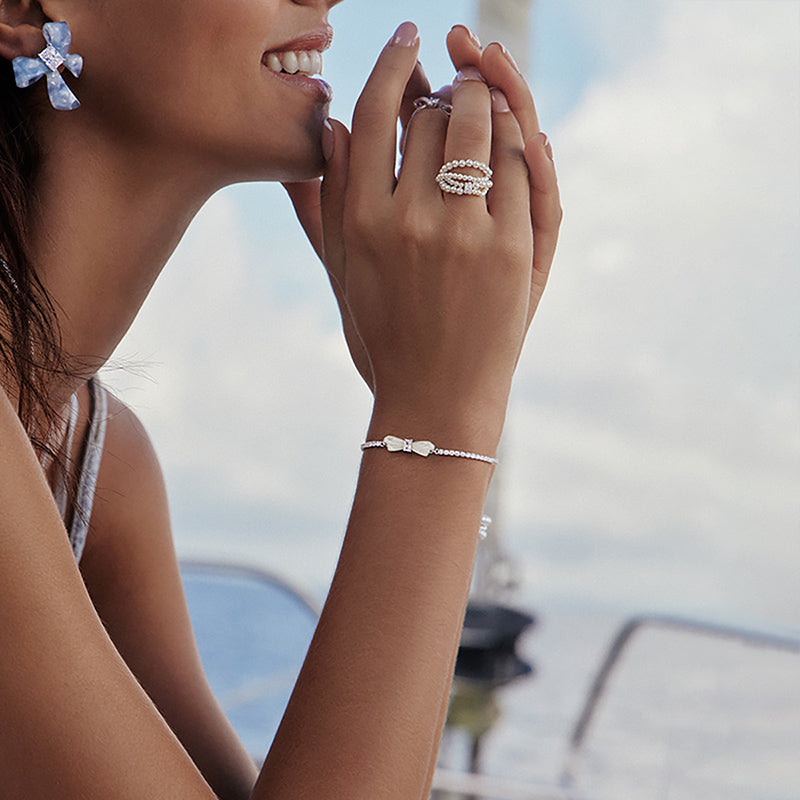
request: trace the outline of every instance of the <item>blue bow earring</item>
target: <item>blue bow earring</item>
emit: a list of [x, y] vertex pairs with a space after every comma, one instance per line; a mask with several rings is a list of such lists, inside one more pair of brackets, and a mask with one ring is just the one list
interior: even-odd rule
[[16, 84], [20, 88], [26, 88], [43, 76], [47, 75], [47, 85], [49, 97], [53, 107], [58, 110], [74, 110], [80, 106], [80, 102], [69, 88], [58, 70], [63, 65], [76, 77], [80, 76], [83, 66], [83, 58], [76, 54], [70, 54], [71, 33], [67, 22], [50, 22], [43, 25], [43, 32], [47, 45], [36, 58], [16, 57], [12, 61]]

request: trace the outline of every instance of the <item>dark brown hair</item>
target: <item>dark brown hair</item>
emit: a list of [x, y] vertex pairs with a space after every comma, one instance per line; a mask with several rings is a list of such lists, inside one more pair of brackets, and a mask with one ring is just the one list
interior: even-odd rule
[[18, 398], [18, 415], [40, 457], [48, 451], [48, 436], [58, 412], [49, 400], [49, 387], [53, 377], [64, 372], [64, 360], [55, 309], [30, 260], [28, 237], [31, 217], [35, 212], [36, 202], [34, 185], [39, 161], [39, 148], [31, 112], [15, 83], [11, 63], [0, 58], [0, 369], [9, 383], [4, 388]]

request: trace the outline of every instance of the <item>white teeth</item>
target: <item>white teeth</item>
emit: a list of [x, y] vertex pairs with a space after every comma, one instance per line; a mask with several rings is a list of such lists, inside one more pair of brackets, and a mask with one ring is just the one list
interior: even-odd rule
[[300, 51], [302, 52], [297, 53], [298, 65], [298, 71], [310, 74], [312, 71], [312, 60], [308, 52]]
[[271, 53], [267, 56], [266, 65], [271, 71], [292, 74], [314, 75], [322, 73], [323, 63], [322, 54], [316, 50], [309, 51], [289, 51], [282, 53]]
[[284, 71], [290, 74], [294, 74], [297, 73], [299, 66], [299, 61], [297, 55], [292, 51], [283, 54], [282, 61]]

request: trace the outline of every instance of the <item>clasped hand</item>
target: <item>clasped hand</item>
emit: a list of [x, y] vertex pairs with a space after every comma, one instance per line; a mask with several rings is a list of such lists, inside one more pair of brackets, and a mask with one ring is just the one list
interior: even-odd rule
[[[521, 347], [545, 286], [555, 250], [562, 215], [551, 148], [540, 131], [532, 97], [515, 64], [502, 47], [494, 44], [482, 50], [466, 29], [457, 25], [448, 37], [448, 49], [461, 78], [445, 91], [452, 110], [433, 107], [415, 108], [414, 99], [432, 94], [417, 59], [419, 44], [412, 25], [405, 23], [382, 52], [354, 111], [351, 135], [338, 121], [327, 134], [329, 157], [321, 191], [321, 221], [314, 211], [320, 199], [312, 183], [287, 186], [303, 225], [325, 263], [340, 309], [353, 361], [381, 404], [424, 411], [439, 408], [504, 416], [511, 380]], [[455, 159], [472, 159], [492, 165], [494, 185], [486, 197], [444, 194], [435, 180], [441, 165]], [[404, 126], [402, 166], [395, 174], [397, 117]]]

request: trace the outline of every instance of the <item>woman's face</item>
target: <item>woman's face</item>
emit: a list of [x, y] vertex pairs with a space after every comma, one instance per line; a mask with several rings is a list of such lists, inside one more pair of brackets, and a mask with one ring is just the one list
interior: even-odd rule
[[135, 151], [143, 147], [182, 161], [200, 164], [223, 179], [300, 180], [320, 173], [322, 162], [320, 138], [330, 99], [327, 85], [304, 74], [319, 71], [319, 53], [330, 45], [332, 33], [327, 21], [328, 11], [338, 0], [79, 0], [64, 6], [73, 34], [72, 51], [84, 56], [85, 66], [80, 80], [68, 80], [83, 104], [80, 112], [95, 134], [108, 132], [114, 142]]

